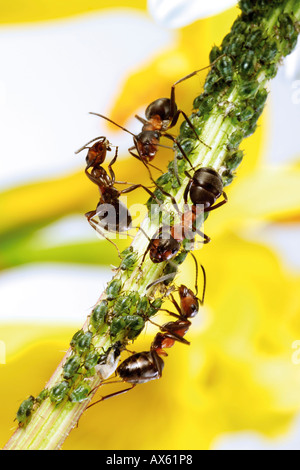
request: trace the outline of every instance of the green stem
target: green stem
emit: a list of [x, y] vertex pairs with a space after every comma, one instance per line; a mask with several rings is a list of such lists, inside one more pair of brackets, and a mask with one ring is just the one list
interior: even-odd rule
[[[210, 56], [213, 65], [205, 82], [204, 93], [195, 99], [193, 112], [190, 118], [201, 139], [207, 146], [197, 140], [186, 122], [182, 124], [178, 138], [194, 167], [203, 166], [212, 167], [219, 172], [225, 186], [231, 182], [243, 155], [239, 148], [241, 141], [255, 131], [257, 121], [263, 110], [267, 95], [265, 88], [267, 81], [276, 75], [278, 65], [284, 56], [291, 52], [297, 41], [300, 16], [300, 0], [269, 0], [240, 0], [242, 14], [234, 23], [230, 34], [225, 37], [220, 48], [214, 47]], [[171, 267], [166, 263], [153, 264], [147, 255], [142, 266], [138, 266], [149, 243], [143, 232], [152, 237], [159, 228], [159, 220], [146, 218], [131, 246], [129, 255], [136, 255], [132, 268], [119, 269], [84, 325], [82, 335], [91, 330], [93, 337], [85, 349], [80, 348], [79, 341], [73, 342], [66, 355], [46, 386], [46, 393], [38, 400], [32, 400], [28, 419], [19, 414], [20, 425], [4, 449], [56, 449], [60, 447], [89, 404], [103, 379], [114, 371], [114, 350], [117, 357], [116, 347], [122, 350], [130, 340], [137, 337], [143, 325], [144, 318], [149, 317], [159, 310], [158, 298], [152, 289], [146, 289], [149, 284], [161, 277]], [[183, 195], [188, 179], [184, 170], [190, 170], [185, 160], [181, 159], [178, 165], [182, 185], [177, 184], [172, 161], [167, 172], [158, 181], [159, 186], [176, 197], [179, 208], [183, 208]], [[62, 377], [66, 370], [66, 360], [80, 355], [80, 368], [69, 380]], [[107, 371], [99, 370], [99, 366], [87, 367], [89, 354], [96, 354], [98, 364], [101, 359], [106, 365]], [[156, 190], [156, 195], [164, 202], [165, 214], [174, 213], [174, 209], [169, 199]], [[105, 316], [95, 327], [95, 315], [100, 305], [106, 305]], [[82, 384], [87, 389], [80, 402], [76, 402], [75, 392]], [[117, 308], [119, 301], [127, 302], [128, 316], [121, 315]], [[67, 387], [57, 401], [56, 387], [64, 385]], [[178, 256], [174, 260], [175, 269], [184, 260]], [[139, 321], [139, 328], [128, 320], [130, 316]], [[142, 314], [137, 312], [144, 301]], [[113, 299], [108, 300], [111, 291]], [[151, 307], [147, 300], [153, 301]]]

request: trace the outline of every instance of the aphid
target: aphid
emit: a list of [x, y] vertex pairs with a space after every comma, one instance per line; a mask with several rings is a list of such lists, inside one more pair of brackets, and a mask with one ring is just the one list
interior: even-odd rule
[[35, 398], [33, 396], [29, 396], [27, 399], [22, 402], [17, 412], [16, 418], [18, 422], [19, 426], [22, 426], [27, 423], [27, 422], [31, 416], [35, 402]]
[[116, 299], [118, 296], [122, 286], [122, 283], [120, 279], [117, 279], [113, 280], [108, 284], [106, 292], [107, 298], [109, 301], [112, 300]]
[[97, 331], [104, 324], [106, 316], [108, 312], [108, 303], [106, 300], [102, 300], [93, 310], [90, 319], [90, 323]]
[[51, 388], [49, 396], [52, 403], [58, 404], [62, 402], [65, 398], [67, 395], [70, 385], [67, 381], [63, 381]]
[[84, 354], [89, 351], [91, 344], [93, 333], [89, 331], [88, 331], [85, 333], [79, 338], [75, 347], [77, 351], [80, 355]]
[[79, 403], [87, 399], [91, 391], [91, 387], [84, 382], [81, 382], [72, 392], [69, 398], [72, 403]]
[[63, 367], [63, 377], [66, 379], [70, 379], [74, 377], [80, 367], [81, 363], [81, 358], [79, 355], [75, 355], [68, 358]]
[[70, 342], [70, 346], [72, 347], [73, 350], [75, 348], [80, 338], [84, 335], [84, 331], [81, 329], [82, 330], [78, 330], [73, 336]]
[[91, 350], [86, 357], [84, 364], [85, 369], [89, 371], [93, 369], [98, 363], [98, 361], [100, 357], [99, 353], [95, 350]]

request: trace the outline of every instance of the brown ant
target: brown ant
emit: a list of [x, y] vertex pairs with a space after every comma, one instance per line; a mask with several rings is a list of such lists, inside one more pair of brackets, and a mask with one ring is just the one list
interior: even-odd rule
[[[87, 165], [85, 169], [85, 173], [90, 180], [97, 185], [100, 193], [100, 199], [95, 210], [89, 211], [85, 215], [89, 223], [96, 231], [113, 244], [116, 248], [120, 258], [120, 253], [116, 244], [103, 233], [102, 229], [111, 232], [116, 232], [118, 233], [128, 231], [132, 226], [132, 218], [127, 208], [119, 199], [122, 194], [128, 193], [138, 188], [142, 188], [152, 197], [159, 202], [151, 190], [141, 184], [134, 184], [122, 190], [115, 189], [115, 184], [129, 184], [126, 182], [116, 181], [114, 172], [112, 168], [118, 157], [118, 147], [116, 147], [115, 154], [108, 166], [109, 175], [102, 165], [106, 157], [106, 152], [111, 150], [111, 145], [106, 138], [102, 136], [92, 140], [75, 153], [78, 153], [85, 149], [89, 149], [86, 158]], [[86, 145], [97, 140], [91, 148]], [[98, 221], [93, 218], [96, 216], [100, 219]]]
[[[180, 83], [192, 77], [201, 71], [214, 66], [216, 61], [209, 65], [193, 72], [178, 80], [172, 85], [171, 90], [170, 98], [160, 98], [150, 103], [146, 109], [145, 114], [146, 119], [142, 118], [138, 115], [134, 116], [143, 124], [142, 130], [139, 134], [135, 135], [127, 129], [101, 114], [91, 112], [91, 114], [98, 116], [110, 122], [133, 136], [134, 145], [128, 149], [129, 153], [143, 163], [147, 167], [151, 179], [153, 180], [150, 170], [147, 165], [154, 166], [150, 164], [156, 155], [159, 146], [166, 147], [159, 143], [162, 136], [167, 138], [176, 144], [182, 155], [188, 162], [192, 169], [193, 167], [190, 161], [180, 143], [170, 134], [167, 131], [176, 125], [181, 113], [194, 133], [197, 139], [203, 144], [210, 149], [212, 148], [206, 144], [200, 139], [194, 126], [184, 111], [177, 108], [175, 97], [175, 87]], [[174, 169], [176, 178], [179, 184], [181, 183], [178, 175], [177, 164], [177, 156], [175, 152], [174, 163]], [[220, 60], [221, 56], [216, 60]], [[137, 154], [133, 152], [136, 150]]]
[[[112, 393], [103, 397], [88, 407], [90, 407], [107, 399], [127, 392], [137, 385], [161, 378], [164, 365], [164, 360], [159, 356], [168, 356], [164, 350], [173, 346], [176, 340], [186, 344], [191, 344], [183, 338], [191, 325], [189, 318], [193, 318], [198, 312], [199, 308], [199, 303], [203, 306], [206, 287], [206, 276], [204, 267], [201, 265], [204, 278], [203, 292], [201, 300], [197, 298], [198, 291], [197, 284], [198, 267], [196, 258], [192, 255], [196, 264], [196, 294], [182, 284], [179, 289], [180, 307], [172, 296], [172, 301], [179, 313], [168, 312], [179, 319], [160, 326], [161, 332], [157, 333], [151, 345], [150, 350], [132, 354], [117, 367], [116, 373], [120, 378], [122, 382], [130, 383], [131, 386], [123, 390]], [[105, 382], [108, 383], [115, 383], [116, 381]]]

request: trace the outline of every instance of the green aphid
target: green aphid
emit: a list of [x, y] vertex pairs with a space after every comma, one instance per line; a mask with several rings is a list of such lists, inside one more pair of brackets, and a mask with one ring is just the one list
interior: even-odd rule
[[244, 138], [244, 134], [242, 131], [238, 130], [235, 130], [230, 136], [228, 140], [227, 149], [230, 150], [236, 149]]
[[123, 295], [116, 300], [113, 310], [113, 315], [115, 316], [123, 314], [129, 313], [131, 305], [131, 299], [129, 295]]
[[261, 44], [263, 40], [263, 36], [261, 30], [257, 28], [257, 29], [251, 31], [250, 34], [248, 34], [246, 38], [245, 45], [250, 49], [256, 48], [257, 46]]
[[269, 65], [270, 64], [274, 61], [276, 61], [277, 55], [279, 51], [277, 41], [274, 39], [273, 41], [269, 41], [264, 47], [261, 52], [260, 56], [260, 60], [261, 62]]
[[48, 398], [49, 394], [49, 390], [46, 388], [42, 390], [36, 399], [36, 402], [40, 404], [47, 398]]
[[227, 186], [232, 183], [233, 180], [235, 175], [230, 171], [229, 170], [224, 172], [223, 171], [222, 178], [224, 188], [226, 186]]
[[33, 396], [29, 396], [27, 399], [22, 402], [17, 412], [16, 418], [20, 426], [24, 425], [28, 421], [30, 417], [35, 403], [35, 399]]
[[79, 384], [73, 391], [70, 396], [70, 401], [73, 403], [79, 403], [87, 399], [90, 393], [91, 389], [91, 387], [85, 383], [81, 383], [83, 384]]
[[121, 280], [117, 279], [116, 279], [112, 281], [111, 281], [108, 286], [107, 289], [106, 294], [107, 292], [107, 299], [110, 300], [114, 300], [118, 295], [121, 289], [122, 285], [122, 284]]
[[49, 396], [52, 403], [58, 404], [62, 402], [65, 398], [67, 395], [68, 391], [70, 387], [69, 383], [66, 381], [64, 381], [56, 385], [50, 390], [50, 394]]
[[148, 298], [146, 296], [142, 296], [144, 297], [141, 297], [137, 305], [136, 311], [138, 315], [147, 315], [148, 310], [150, 306]]
[[254, 2], [250, 0], [240, 0], [239, 2], [239, 6], [243, 13], [247, 14], [251, 13], [254, 9]]
[[99, 330], [100, 326], [101, 328], [105, 322], [106, 316], [108, 312], [108, 303], [106, 300], [102, 300], [93, 310], [90, 319], [90, 324], [96, 329], [94, 330]]
[[247, 99], [253, 97], [257, 92], [259, 87], [259, 83], [255, 80], [251, 80], [253, 81], [248, 81], [245, 83], [243, 83], [240, 87], [239, 91], [241, 96], [243, 99]]
[[255, 108], [256, 112], [260, 113], [264, 108], [268, 95], [268, 93], [266, 89], [261, 89], [263, 90], [259, 90], [255, 97], [255, 98], [253, 101], [253, 107]]
[[145, 324], [145, 320], [140, 316], [136, 315], [129, 315], [124, 318], [125, 320], [125, 328], [129, 330], [128, 335], [128, 339], [132, 339], [136, 337], [142, 330], [143, 329]]
[[171, 178], [172, 180], [172, 176], [168, 171], [158, 178], [156, 182], [157, 182], [158, 186], [163, 186], [170, 182]]
[[97, 364], [100, 357], [99, 353], [95, 350], [94, 351], [90, 351], [86, 357], [84, 364], [85, 369], [91, 371]]
[[72, 338], [70, 344], [70, 345], [73, 349], [76, 345], [79, 339], [84, 335], [84, 331], [82, 330], [80, 330], [76, 332]]
[[220, 75], [219, 77], [218, 73], [214, 70], [208, 74], [204, 87], [204, 89], [206, 93], [211, 93], [214, 89], [216, 84], [220, 79]]
[[217, 67], [222, 77], [227, 83], [232, 81], [233, 79], [233, 63], [232, 59], [228, 56], [224, 55], [219, 61], [218, 60]]
[[123, 259], [120, 265], [120, 269], [126, 271], [124, 270], [129, 270], [134, 268], [134, 267], [137, 262], [138, 256], [136, 252], [134, 252], [126, 255]]
[[255, 70], [256, 62], [256, 58], [255, 54], [253, 50], [250, 50], [243, 54], [240, 61], [240, 70], [242, 75], [245, 76], [249, 76], [253, 74]]
[[81, 363], [81, 358], [79, 355], [75, 355], [71, 357], [67, 359], [67, 360], [63, 367], [63, 372], [64, 370], [63, 376], [65, 379], [69, 379], [73, 377], [77, 372], [80, 367]]
[[133, 248], [134, 247], [130, 246], [128, 247], [122, 251], [120, 255], [122, 259], [126, 257], [129, 254], [133, 252]]
[[91, 341], [93, 336], [93, 333], [89, 331], [82, 336], [81, 336], [77, 342], [76, 349], [79, 354], [83, 354], [89, 351], [91, 345]]
[[235, 152], [226, 157], [225, 162], [224, 162], [227, 168], [227, 170], [232, 171], [236, 169], [240, 164], [243, 158], [243, 151], [239, 150]]
[[241, 122], [245, 122], [250, 120], [254, 115], [255, 114], [255, 110], [250, 106], [245, 106], [247, 107], [243, 107], [239, 113], [238, 118], [239, 121]]
[[125, 325], [125, 321], [123, 316], [119, 316], [114, 318], [113, 319], [110, 326], [110, 335], [114, 337], [121, 331], [124, 329]]
[[226, 49], [226, 53], [231, 56], [235, 57], [239, 55], [242, 48], [245, 42], [245, 36], [242, 34], [238, 34], [234, 36], [234, 40], [228, 45]]
[[235, 35], [240, 34], [244, 34], [248, 32], [249, 27], [248, 23], [244, 22], [239, 17], [234, 23], [232, 29], [232, 31]]

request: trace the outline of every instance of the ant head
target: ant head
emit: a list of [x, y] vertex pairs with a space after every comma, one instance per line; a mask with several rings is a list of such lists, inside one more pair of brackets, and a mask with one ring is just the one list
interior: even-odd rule
[[110, 145], [107, 139], [103, 138], [106, 140], [100, 140], [94, 143], [89, 149], [86, 158], [87, 168], [92, 167], [99, 167], [105, 160], [106, 156], [106, 152], [111, 150]]
[[141, 157], [146, 159], [147, 160], [152, 160], [155, 156], [157, 152], [157, 146], [159, 142], [160, 137], [160, 133], [157, 131], [146, 131], [142, 131], [142, 132], [136, 136], [136, 145], [138, 149], [138, 151]]
[[[171, 102], [169, 98], [161, 98], [154, 101], [146, 108], [145, 115], [147, 119], [148, 120], [149, 120], [155, 116], [159, 115], [162, 121], [166, 120], [170, 120], [172, 118], [171, 113]], [[177, 108], [175, 104], [175, 113], [177, 110]]]

